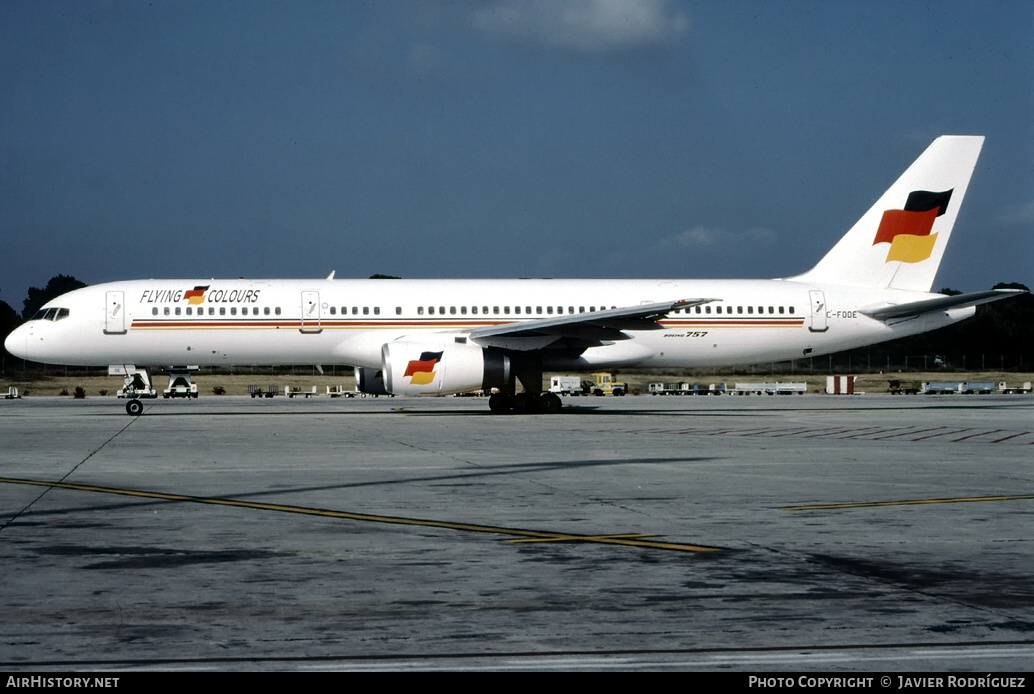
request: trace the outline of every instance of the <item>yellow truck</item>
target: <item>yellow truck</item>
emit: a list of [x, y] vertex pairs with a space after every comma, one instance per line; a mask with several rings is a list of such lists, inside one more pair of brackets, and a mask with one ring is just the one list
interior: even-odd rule
[[609, 373], [592, 373], [595, 383], [590, 386], [590, 390], [593, 395], [600, 396], [608, 395], [623, 396], [628, 393], [628, 384], [623, 382], [618, 382], [614, 380], [613, 374]]

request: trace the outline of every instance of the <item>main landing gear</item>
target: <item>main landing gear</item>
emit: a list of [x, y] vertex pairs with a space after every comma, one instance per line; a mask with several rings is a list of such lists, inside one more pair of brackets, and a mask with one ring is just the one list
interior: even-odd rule
[[515, 394], [500, 392], [491, 395], [489, 399], [489, 407], [492, 412], [498, 414], [506, 414], [510, 413], [519, 414], [555, 414], [561, 411], [562, 405], [560, 397], [554, 393], [546, 392], [539, 394], [524, 392]]
[[[554, 392], [543, 392], [543, 372], [541, 356], [536, 354], [515, 353], [510, 356], [511, 367], [508, 382], [500, 391], [491, 395], [489, 399], [489, 407], [492, 412], [498, 414], [555, 414], [561, 411], [562, 405], [561, 398]], [[524, 392], [516, 393], [516, 388], [518, 379]]]

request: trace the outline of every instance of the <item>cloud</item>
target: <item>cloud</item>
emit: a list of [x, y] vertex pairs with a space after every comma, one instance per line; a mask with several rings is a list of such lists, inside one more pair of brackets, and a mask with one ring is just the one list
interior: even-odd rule
[[1009, 206], [999, 216], [998, 221], [1006, 225], [1028, 225], [1034, 222], [1034, 201]]
[[662, 47], [675, 41], [688, 31], [688, 17], [669, 0], [499, 0], [492, 4], [473, 11], [471, 21], [475, 28], [488, 33], [505, 35], [520, 41], [556, 49], [568, 50], [588, 54], [601, 54]]
[[658, 246], [662, 248], [673, 246], [701, 250], [721, 244], [729, 244], [740, 247], [747, 245], [754, 247], [761, 245], [770, 246], [775, 240], [775, 232], [769, 229], [757, 227], [743, 232], [731, 232], [721, 229], [713, 229], [700, 226], [696, 226], [660, 240]]

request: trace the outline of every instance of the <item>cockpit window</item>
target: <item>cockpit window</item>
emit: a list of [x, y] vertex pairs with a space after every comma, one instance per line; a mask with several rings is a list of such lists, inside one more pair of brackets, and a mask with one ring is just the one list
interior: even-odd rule
[[40, 310], [29, 320], [44, 320], [55, 321], [67, 318], [70, 314], [69, 309], [52, 307]]

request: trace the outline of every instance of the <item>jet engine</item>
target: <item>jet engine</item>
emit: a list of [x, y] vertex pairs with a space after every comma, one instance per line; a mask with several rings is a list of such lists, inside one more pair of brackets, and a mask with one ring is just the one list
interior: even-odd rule
[[510, 376], [510, 361], [508, 356], [500, 350], [463, 343], [425, 343], [393, 342], [382, 346], [382, 361], [385, 386], [388, 392], [397, 395], [445, 395], [508, 385]]
[[357, 389], [361, 393], [377, 395], [387, 395], [389, 394], [385, 386], [381, 370], [361, 367], [355, 367], [355, 378]]

